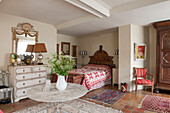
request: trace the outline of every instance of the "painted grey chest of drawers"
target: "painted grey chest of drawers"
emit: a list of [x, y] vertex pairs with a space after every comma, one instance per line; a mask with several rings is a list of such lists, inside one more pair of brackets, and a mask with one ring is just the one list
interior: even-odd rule
[[27, 98], [27, 95], [26, 94], [28, 90], [34, 87], [45, 84], [46, 78], [47, 78], [46, 67], [43, 65], [30, 65], [28, 66], [9, 66], [10, 77], [9, 81], [9, 85], [12, 86], [13, 86], [14, 90], [14, 102], [17, 102], [21, 99]]

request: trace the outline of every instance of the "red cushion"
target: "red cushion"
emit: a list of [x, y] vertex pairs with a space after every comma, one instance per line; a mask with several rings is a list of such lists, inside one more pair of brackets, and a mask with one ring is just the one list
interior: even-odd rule
[[136, 71], [137, 77], [144, 77], [145, 79], [146, 75], [147, 69], [140, 69], [136, 68]]
[[147, 79], [137, 79], [137, 84], [139, 84], [146, 85], [144, 84], [148, 85], [152, 85], [152, 81]]
[[0, 109], [0, 113], [4, 113], [1, 111]]

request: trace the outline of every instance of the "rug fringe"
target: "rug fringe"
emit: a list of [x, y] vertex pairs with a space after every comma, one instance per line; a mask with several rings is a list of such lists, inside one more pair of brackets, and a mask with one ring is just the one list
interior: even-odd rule
[[141, 108], [142, 106], [142, 104], [145, 99], [148, 95], [145, 95], [145, 96], [141, 102], [138, 106], [138, 108]]

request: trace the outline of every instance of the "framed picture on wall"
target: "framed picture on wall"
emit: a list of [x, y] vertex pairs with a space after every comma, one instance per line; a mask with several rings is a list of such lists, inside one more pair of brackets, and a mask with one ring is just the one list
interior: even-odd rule
[[57, 44], [56, 49], [57, 55], [59, 55], [59, 44]]
[[77, 45], [72, 45], [72, 57], [77, 57]]
[[59, 55], [58, 57], [59, 53], [59, 45], [58, 43], [56, 47], [57, 59], [59, 59]]
[[61, 50], [64, 55], [70, 55], [70, 43], [68, 42], [61, 42]]
[[147, 48], [146, 44], [142, 43], [140, 44], [136, 44], [135, 42], [135, 60], [143, 61], [146, 60]]

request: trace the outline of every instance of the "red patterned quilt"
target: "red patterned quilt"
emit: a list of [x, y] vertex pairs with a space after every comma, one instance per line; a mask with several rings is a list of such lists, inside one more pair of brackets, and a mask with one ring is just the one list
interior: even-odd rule
[[96, 89], [108, 84], [111, 84], [111, 71], [110, 67], [105, 65], [101, 65], [87, 64], [87, 65], [80, 69], [76, 69], [68, 72], [70, 73], [68, 74], [73, 74], [77, 75], [80, 74], [84, 74], [84, 78], [83, 83], [82, 85], [87, 87], [89, 90]]

